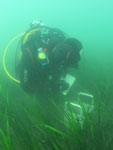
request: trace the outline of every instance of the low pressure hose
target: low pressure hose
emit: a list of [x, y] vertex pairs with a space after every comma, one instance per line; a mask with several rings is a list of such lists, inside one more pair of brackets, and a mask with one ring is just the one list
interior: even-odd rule
[[12, 43], [17, 39], [21, 37], [25, 34], [25, 33], [25, 32], [18, 35], [15, 37], [10, 41], [9, 42], [5, 49], [4, 48], [3, 61], [3, 67], [5, 72], [9, 78], [18, 83], [20, 83], [20, 81], [13, 77], [8, 71], [6, 65], [6, 60], [5, 62], [7, 52]]

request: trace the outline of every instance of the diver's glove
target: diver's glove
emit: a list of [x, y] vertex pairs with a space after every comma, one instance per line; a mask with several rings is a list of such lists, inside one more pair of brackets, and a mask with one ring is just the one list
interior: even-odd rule
[[69, 84], [63, 80], [60, 80], [59, 84], [58, 82], [58, 90], [62, 92], [67, 90], [69, 88]]

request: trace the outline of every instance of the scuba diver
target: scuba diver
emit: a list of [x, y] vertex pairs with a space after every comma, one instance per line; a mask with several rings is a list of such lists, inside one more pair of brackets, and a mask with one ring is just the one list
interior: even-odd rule
[[21, 82], [21, 85], [24, 90], [28, 92], [35, 93], [41, 92], [41, 93], [49, 89], [54, 93], [55, 92], [59, 92], [63, 91], [67, 89], [69, 85], [62, 78], [66, 76], [68, 68], [72, 67], [77, 69], [78, 63], [80, 60], [80, 53], [82, 49], [82, 45], [80, 41], [74, 38], [69, 37], [69, 36], [59, 29], [55, 28], [51, 28], [44, 25], [43, 23], [39, 22], [33, 22], [30, 28], [25, 34], [22, 38], [20, 42], [20, 50], [18, 50], [17, 54], [19, 57], [19, 62], [16, 56], [16, 74], [18, 78]]

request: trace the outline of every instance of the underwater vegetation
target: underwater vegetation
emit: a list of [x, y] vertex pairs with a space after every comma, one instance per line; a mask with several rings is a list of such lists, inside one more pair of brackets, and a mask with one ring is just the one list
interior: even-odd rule
[[[113, 86], [111, 81], [108, 85], [104, 81], [97, 84], [97, 90], [96, 101], [94, 110], [90, 112], [89, 109], [86, 110], [82, 102], [79, 99], [79, 103], [82, 109], [82, 117], [80, 117], [74, 115], [72, 111], [70, 102], [68, 102], [68, 112], [65, 110], [63, 110], [54, 104], [54, 100], [49, 97], [50, 101], [48, 99], [48, 108], [44, 107], [41, 110], [39, 105], [35, 96], [29, 96], [20, 88], [14, 85], [6, 88], [3, 88], [3, 81], [1, 78], [0, 87], [0, 150], [112, 150], [113, 148], [113, 91]], [[55, 118], [56, 112], [52, 112], [56, 109], [59, 114], [64, 113], [64, 117], [67, 121], [58, 119], [60, 118]], [[52, 121], [53, 118], [57, 119], [52, 122]], [[46, 118], [44, 113], [46, 111]], [[83, 123], [81, 125], [81, 118]], [[48, 116], [51, 114], [50, 119]], [[11, 88], [12, 86], [12, 94], [11, 92]], [[50, 107], [54, 109], [50, 110]], [[18, 91], [17, 93], [14, 91]]]

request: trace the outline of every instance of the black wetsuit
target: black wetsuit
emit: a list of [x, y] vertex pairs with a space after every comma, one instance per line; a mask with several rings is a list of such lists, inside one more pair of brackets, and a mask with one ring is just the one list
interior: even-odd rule
[[[77, 64], [80, 59], [80, 51], [82, 47], [81, 43], [77, 40], [73, 38], [69, 38], [65, 33], [58, 29], [54, 28], [50, 28], [43, 26], [38, 26], [29, 30], [28, 31], [24, 36], [21, 43], [22, 55], [20, 66], [19, 77], [21, 81], [21, 84], [24, 89], [28, 91], [35, 92], [44, 90], [48, 89], [52, 89], [54, 91], [59, 90], [60, 80], [61, 77], [66, 75], [67, 68], [71, 67], [69, 66], [74, 64], [75, 68]], [[46, 56], [46, 59], [40, 59], [37, 57], [41, 48], [42, 50]]]
[[[63, 51], [60, 51], [54, 52], [55, 47], [59, 45], [64, 42], [67, 38], [67, 37], [61, 30], [53, 28], [48, 28], [44, 27], [43, 29], [41, 26], [40, 30], [37, 31], [30, 35], [29, 36], [26, 42], [23, 45], [23, 39], [22, 42], [21, 46], [22, 52], [21, 67], [20, 76], [21, 84], [24, 89], [28, 91], [41, 91], [44, 89], [51, 88], [55, 90], [57, 90], [59, 82], [60, 79], [63, 74], [65, 74], [66, 67], [61, 63], [63, 55], [62, 57], [62, 55]], [[46, 54], [49, 60], [49, 63], [45, 65], [42, 65], [40, 61], [40, 60], [37, 59], [37, 49], [40, 49], [38, 48], [46, 49]], [[25, 35], [23, 38], [24, 39], [27, 34], [28, 33], [34, 29], [30, 29]], [[57, 53], [53, 55], [52, 53]], [[54, 57], [57, 55], [57, 58]]]

